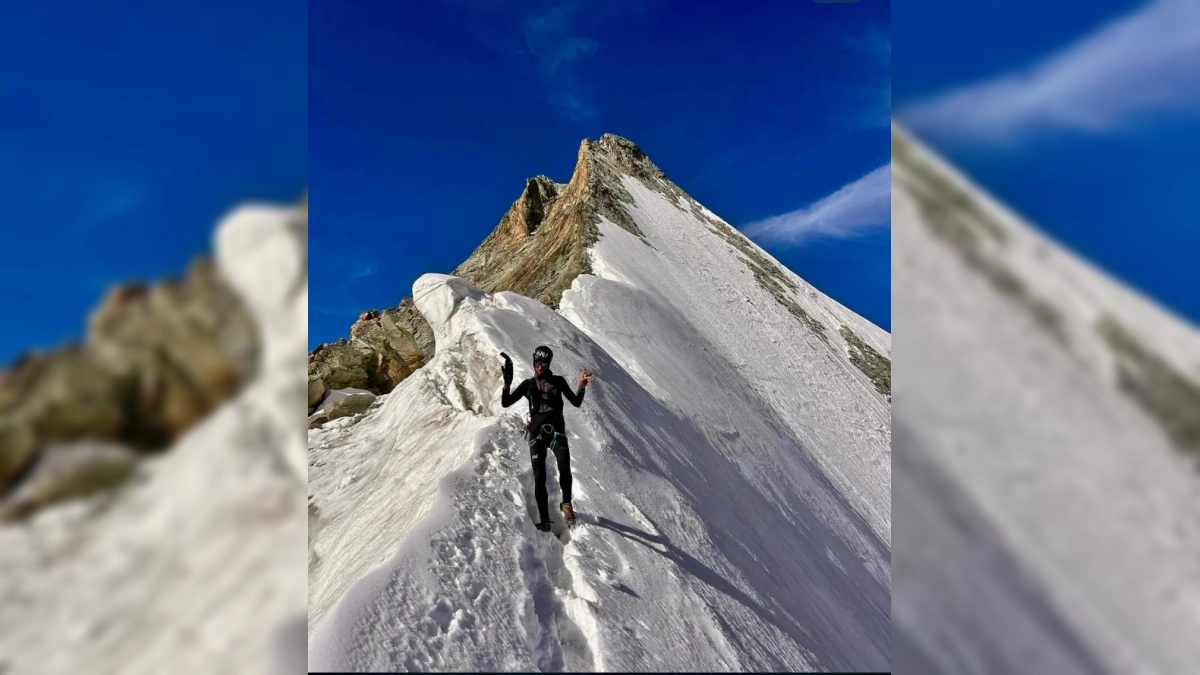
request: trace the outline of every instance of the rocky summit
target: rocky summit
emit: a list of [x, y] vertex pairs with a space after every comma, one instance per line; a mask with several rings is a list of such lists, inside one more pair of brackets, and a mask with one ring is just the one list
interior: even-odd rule
[[[602, 215], [637, 234], [637, 228], [617, 203], [630, 198], [617, 178], [623, 170], [642, 177], [651, 184], [674, 187], [632, 141], [607, 133], [597, 141], [582, 140], [572, 178], [564, 185], [542, 175], [528, 178], [524, 189], [500, 220], [499, 224], [452, 274], [466, 279], [488, 292], [511, 290], [556, 308], [562, 294], [579, 274], [591, 272], [586, 250], [598, 237], [596, 225]], [[424, 318], [414, 310], [411, 297], [404, 297], [397, 308], [365, 311], [351, 328], [351, 339], [317, 345], [309, 357], [309, 411], [310, 415], [329, 392], [344, 388], [360, 388], [384, 395], [434, 355], [432, 332]]]
[[[597, 140], [583, 139], [572, 175], [567, 183], [558, 183], [543, 175], [527, 178], [524, 190], [499, 221], [498, 225], [451, 275], [464, 278], [485, 292], [512, 291], [557, 309], [563, 293], [580, 274], [592, 273], [587, 249], [599, 239], [598, 225], [603, 218], [645, 241], [644, 237], [625, 207], [634, 201], [622, 181], [623, 176], [635, 178], [644, 186], [672, 200], [681, 201], [714, 232], [743, 252], [748, 268], [767, 290], [810, 330], [823, 339], [825, 326], [807, 314], [790, 296], [798, 288], [743, 237], [685, 193], [634, 142], [607, 132]], [[411, 297], [404, 297], [397, 308], [365, 311], [351, 328], [351, 339], [319, 344], [309, 355], [308, 411], [311, 415], [329, 392], [345, 388], [358, 388], [385, 395], [434, 355], [434, 341], [428, 323], [414, 308]], [[890, 396], [890, 361], [875, 354], [868, 373], [884, 396]]]

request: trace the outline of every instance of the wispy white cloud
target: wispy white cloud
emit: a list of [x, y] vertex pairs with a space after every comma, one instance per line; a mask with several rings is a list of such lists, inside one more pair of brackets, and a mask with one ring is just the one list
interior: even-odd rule
[[751, 239], [796, 245], [819, 239], [842, 239], [856, 237], [890, 225], [890, 165], [884, 165], [839, 189], [833, 193], [807, 206], [791, 212], [751, 223], [741, 229]]
[[378, 269], [378, 264], [375, 262], [370, 262], [360, 267], [352, 273], [347, 282], [349, 284], [357, 281], [361, 279], [374, 274]]
[[585, 84], [573, 69], [577, 64], [596, 53], [599, 47], [595, 40], [583, 34], [576, 24], [576, 18], [582, 7], [581, 1], [555, 5], [542, 11], [535, 11], [526, 16], [522, 31], [526, 50], [535, 60], [547, 88], [549, 101], [562, 113], [573, 119], [588, 119], [596, 116], [597, 111]]
[[861, 33], [844, 38], [844, 45], [849, 52], [858, 56], [863, 65], [862, 71], [869, 77], [869, 83], [852, 87], [850, 99], [857, 113], [845, 120], [849, 130], [887, 128], [891, 123], [891, 45], [890, 32], [886, 26], [871, 24]]
[[543, 12], [530, 14], [526, 19], [523, 34], [527, 49], [537, 60], [541, 69], [548, 74], [555, 74], [576, 60], [591, 55], [597, 51], [597, 43], [592, 38], [575, 34], [574, 13], [579, 7], [579, 3], [569, 3], [555, 6]]
[[579, 68], [601, 51], [601, 43], [594, 37], [615, 20], [626, 21], [640, 16], [663, 4], [663, 0], [480, 0], [442, 0], [461, 11], [465, 29], [484, 46], [504, 58], [516, 59], [536, 69], [538, 95], [559, 114], [574, 120], [590, 120], [599, 114], [594, 89]]
[[1200, 113], [1200, 0], [1154, 0], [1141, 8], [1109, 23], [1093, 33], [1027, 69], [954, 90], [901, 108], [899, 117], [914, 129], [938, 136], [1008, 144], [1025, 141], [1045, 134], [1066, 131], [1089, 134], [1110, 134], [1132, 128], [1164, 114]]

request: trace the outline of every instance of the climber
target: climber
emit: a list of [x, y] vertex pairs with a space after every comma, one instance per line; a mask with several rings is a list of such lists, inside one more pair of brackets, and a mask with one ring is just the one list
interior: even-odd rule
[[563, 502], [560, 507], [569, 527], [575, 524], [575, 514], [571, 504], [572, 483], [569, 448], [565, 428], [563, 396], [577, 408], [581, 405], [587, 385], [594, 378], [582, 368], [576, 392], [571, 391], [565, 378], [550, 371], [550, 363], [554, 354], [548, 346], [538, 346], [533, 354], [534, 376], [521, 382], [510, 395], [510, 387], [513, 375], [512, 361], [507, 354], [501, 353], [504, 362], [502, 369], [504, 383], [501, 403], [505, 409], [523, 398], [529, 399], [530, 419], [525, 432], [525, 439], [531, 454], [537, 504], [541, 521], [537, 525], [538, 530], [549, 531], [550, 523], [548, 512], [546, 481], [546, 449], [552, 450], [557, 463]]

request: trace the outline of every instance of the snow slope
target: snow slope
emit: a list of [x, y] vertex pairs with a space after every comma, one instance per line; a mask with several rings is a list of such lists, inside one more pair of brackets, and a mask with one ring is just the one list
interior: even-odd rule
[[191, 430], [172, 449], [142, 464], [135, 480], [116, 493], [41, 511], [28, 523], [0, 528], [0, 673], [295, 673], [303, 635], [295, 629], [303, 617], [305, 578], [297, 564], [304, 549], [306, 525], [300, 514], [305, 472], [302, 434], [307, 303], [306, 216], [301, 210], [247, 205], [230, 214], [217, 231], [217, 254], [221, 269], [253, 311], [264, 343], [260, 378]]
[[[591, 252], [594, 275], [580, 276], [563, 296], [559, 313], [514, 293], [486, 294], [460, 278], [425, 274], [414, 286], [414, 303], [435, 330], [435, 358], [363, 414], [310, 431], [309, 666], [315, 670], [765, 670], [888, 669], [890, 646], [890, 405], [848, 358], [837, 328], [846, 323], [867, 343], [887, 355], [889, 336], [784, 270], [801, 288], [792, 300], [829, 327], [826, 342], [813, 334], [755, 281], [736, 247], [715, 233], [698, 205], [674, 201], [626, 177], [630, 213], [646, 241], [606, 221]], [[535, 531], [531, 465], [520, 433], [526, 404], [500, 408], [500, 351], [513, 355], [517, 381], [531, 375], [528, 356], [538, 343], [553, 346], [555, 370], [574, 383], [581, 366], [596, 375], [581, 408], [566, 409], [579, 527], [558, 537]], [[560, 498], [553, 459], [548, 464], [551, 511]]]
[[[1158, 359], [1195, 384], [1200, 382], [1200, 332], [1081, 261], [986, 196], [904, 132], [897, 129], [893, 169], [893, 259], [897, 346], [905, 356], [897, 365], [895, 418], [897, 445], [898, 574], [903, 578], [896, 595], [897, 662], [925, 672], [1100, 672], [1099, 663], [1115, 672], [1196, 672], [1200, 662], [1200, 488], [1194, 465], [1159, 420], [1118, 384], [1118, 353], [1096, 331], [1101, 317], [1114, 318]], [[953, 192], [959, 192], [957, 209], [945, 210]], [[973, 240], [975, 253], [963, 256], [962, 247]]]

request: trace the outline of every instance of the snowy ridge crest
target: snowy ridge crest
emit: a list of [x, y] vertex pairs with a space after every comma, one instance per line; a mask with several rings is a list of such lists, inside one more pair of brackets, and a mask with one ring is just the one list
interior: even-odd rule
[[[414, 283], [413, 304], [432, 329], [435, 356], [366, 411], [310, 431], [310, 667], [316, 669], [433, 670], [886, 669], [890, 652], [890, 335], [806, 283], [672, 183], [633, 142], [609, 135], [582, 143], [574, 174], [566, 185], [535, 177], [489, 237], [450, 275], [426, 274]], [[500, 351], [513, 356], [516, 382], [532, 375], [528, 357], [540, 343], [555, 350], [554, 370], [573, 384], [581, 367], [596, 376], [580, 407], [565, 410], [578, 529], [539, 533], [529, 452], [523, 433], [526, 403], [500, 407]], [[563, 496], [552, 457], [548, 463], [551, 512]]]
[[[414, 286], [414, 300], [433, 327], [438, 349], [434, 359], [365, 414], [309, 432], [312, 501], [319, 516], [310, 533], [310, 667], [321, 669], [634, 669], [672, 666], [754, 668], [782, 662], [796, 668], [883, 667], [888, 661], [890, 576], [887, 546], [855, 506], [823, 473], [818, 461], [781, 416], [681, 311], [668, 311], [661, 294], [596, 276], [580, 276], [564, 295], [561, 314], [517, 293], [486, 294], [458, 277], [426, 274]], [[516, 381], [531, 375], [526, 355], [542, 343], [555, 346], [555, 369], [572, 381], [573, 370], [586, 365], [597, 377], [581, 408], [566, 411], [581, 529], [561, 534], [568, 546], [533, 528], [532, 477], [521, 431], [524, 410], [499, 407], [499, 350], [513, 354]], [[634, 345], [642, 331], [653, 331], [660, 351], [640, 354]], [[634, 245], [653, 250], [618, 228]], [[652, 380], [658, 396], [641, 385]]]
[[[634, 214], [641, 208], [630, 189], [631, 184], [665, 197], [686, 217], [676, 223], [740, 262], [762, 288], [810, 334], [862, 373], [862, 378], [886, 400], [890, 400], [890, 351], [888, 334], [818, 291], [674, 184], [634, 142], [612, 134], [604, 134], [599, 140], [583, 139], [573, 173], [568, 183], [558, 183], [545, 176], [533, 176], [494, 229], [461, 265], [451, 272], [488, 293], [512, 291], [558, 309], [563, 294], [578, 276], [594, 273], [592, 251], [599, 239], [601, 222], [615, 225], [670, 257], [679, 237], [650, 240]], [[310, 355], [309, 414], [329, 391], [348, 386], [384, 394], [428, 360], [433, 351], [427, 322], [404, 297], [398, 310], [365, 312], [352, 329], [352, 342], [321, 345]]]

